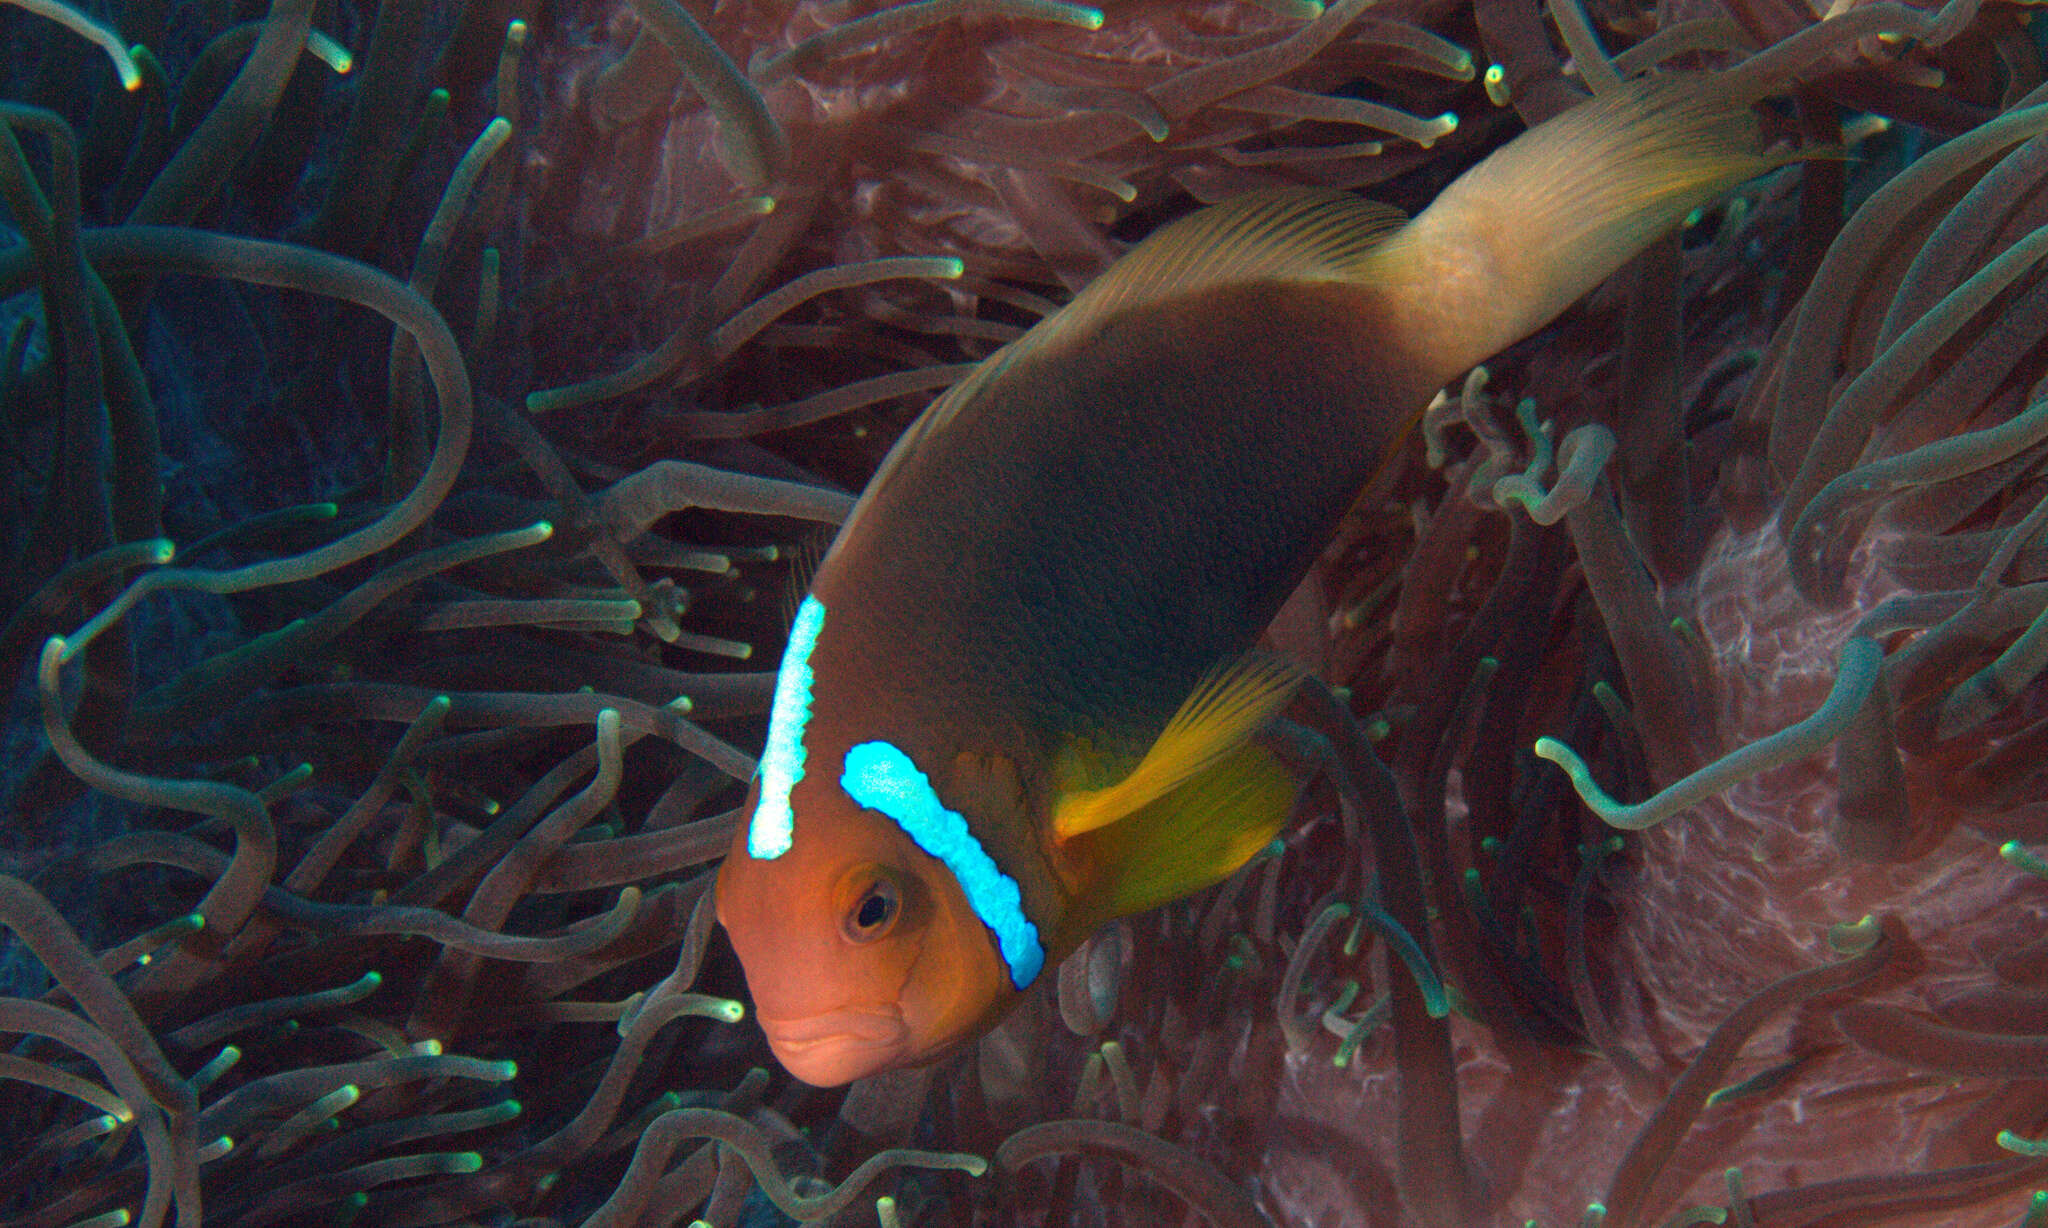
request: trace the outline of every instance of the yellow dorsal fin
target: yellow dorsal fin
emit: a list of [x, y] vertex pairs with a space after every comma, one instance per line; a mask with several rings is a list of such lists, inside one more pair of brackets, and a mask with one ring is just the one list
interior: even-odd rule
[[1300, 669], [1286, 659], [1252, 652], [1210, 675], [1195, 687], [1136, 766], [1120, 781], [1105, 788], [1062, 788], [1053, 806], [1052, 831], [1055, 839], [1064, 840], [1108, 825], [1139, 811], [1198, 776], [1235, 751], [1284, 707], [1303, 678]]
[[1094, 886], [1075, 906], [1075, 924], [1090, 927], [1112, 918], [1140, 912], [1183, 897], [1226, 878], [1267, 845], [1281, 829], [1294, 804], [1297, 782], [1269, 748], [1255, 744], [1238, 747], [1171, 793], [1119, 821], [1073, 839], [1066, 847], [1070, 856], [1087, 867]]

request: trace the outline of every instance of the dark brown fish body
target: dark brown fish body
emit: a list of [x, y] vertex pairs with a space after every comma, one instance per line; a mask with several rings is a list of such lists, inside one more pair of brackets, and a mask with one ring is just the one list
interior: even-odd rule
[[1089, 333], [1027, 355], [1002, 373], [999, 404], [969, 406], [909, 452], [888, 476], [888, 498], [868, 505], [813, 582], [826, 607], [860, 629], [833, 643], [842, 668], [867, 693], [868, 721], [893, 685], [902, 687], [907, 721], [940, 723], [958, 746], [973, 726], [1014, 723], [1027, 736], [1150, 739], [1209, 668], [1245, 652], [1298, 582], [1403, 423], [1430, 394], [1379, 338], [1372, 291], [1348, 285], [1226, 286], [1121, 313]]

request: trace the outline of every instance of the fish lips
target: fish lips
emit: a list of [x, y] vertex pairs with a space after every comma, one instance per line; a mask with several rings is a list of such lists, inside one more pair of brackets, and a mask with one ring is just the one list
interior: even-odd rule
[[899, 1011], [874, 1008], [845, 1008], [797, 1018], [757, 1017], [779, 1062], [797, 1079], [821, 1088], [843, 1084], [905, 1063], [911, 1048], [911, 1031]]

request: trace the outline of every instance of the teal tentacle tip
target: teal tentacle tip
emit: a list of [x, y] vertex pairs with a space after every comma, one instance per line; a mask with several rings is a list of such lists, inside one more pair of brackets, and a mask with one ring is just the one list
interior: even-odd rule
[[1883, 926], [1874, 916], [1865, 915], [1856, 922], [1835, 924], [1827, 928], [1826, 938], [1831, 949], [1846, 955], [1856, 955], [1868, 950], [1883, 936]]
[[1408, 970], [1411, 977], [1424, 999], [1426, 1013], [1433, 1019], [1447, 1018], [1452, 1009], [1449, 994], [1414, 936], [1380, 905], [1369, 899], [1361, 903], [1360, 912], [1368, 925], [1383, 938]]
[[2017, 868], [2048, 881], [2048, 863], [2028, 849], [2017, 840], [2009, 840], [2000, 847], [1999, 854], [2003, 860]]
[[1485, 91], [1491, 103], [1497, 107], [1504, 107], [1512, 101], [1511, 89], [1507, 84], [1505, 70], [1502, 65], [1496, 63], [1489, 66], [1485, 71], [1482, 78]]
[[[2010, 1130], [2000, 1130], [1996, 1136], [1996, 1144], [2003, 1149], [2016, 1154], [2032, 1158], [2048, 1157], [2048, 1138], [2038, 1139], [2030, 1139], [2017, 1134]], [[2048, 1199], [2048, 1191], [2035, 1194], [2035, 1206], [2044, 1206], [2044, 1199]]]
[[689, 1013], [731, 1024], [740, 1022], [745, 1016], [745, 1005], [736, 1000], [720, 998], [709, 998]]
[[1590, 770], [1581, 757], [1566, 744], [1556, 739], [1545, 736], [1536, 740], [1533, 749], [1536, 755], [1555, 764], [1565, 771], [1574, 789], [1586, 805], [1605, 819], [1611, 819], [1611, 815], [1619, 809], [1618, 804], [1592, 778]]
[[318, 30], [308, 31], [306, 42], [306, 50], [329, 67], [336, 75], [346, 75], [352, 71], [354, 60], [352, 53], [330, 36]]

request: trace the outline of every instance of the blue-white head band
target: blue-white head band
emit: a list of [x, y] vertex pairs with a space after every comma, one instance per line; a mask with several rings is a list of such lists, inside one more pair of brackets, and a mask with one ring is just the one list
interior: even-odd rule
[[765, 748], [758, 769], [762, 794], [749, 826], [748, 853], [756, 859], [777, 859], [792, 847], [794, 819], [790, 801], [793, 788], [803, 778], [807, 754], [803, 740], [812, 705], [813, 671], [808, 661], [823, 626], [826, 608], [815, 596], [806, 596], [799, 607], [777, 675]]
[[954, 874], [974, 912], [993, 933], [1013, 984], [1020, 991], [1033, 982], [1043, 967], [1045, 955], [1036, 926], [1025, 916], [1019, 884], [1000, 870], [957, 812], [944, 808], [927, 777], [898, 747], [881, 740], [855, 745], [847, 752], [841, 785], [851, 799], [894, 820], [924, 852], [940, 861]]

